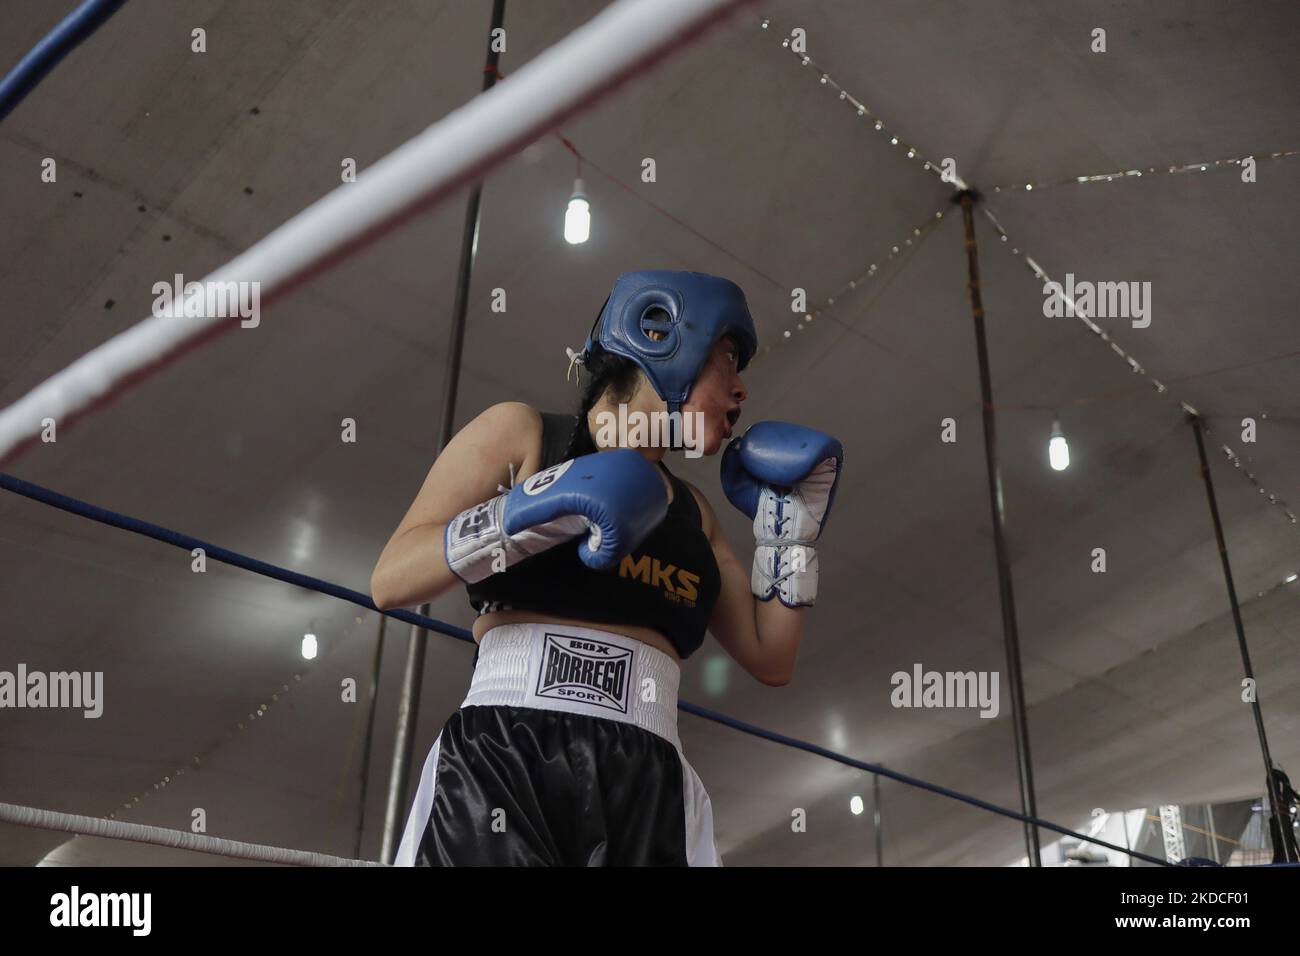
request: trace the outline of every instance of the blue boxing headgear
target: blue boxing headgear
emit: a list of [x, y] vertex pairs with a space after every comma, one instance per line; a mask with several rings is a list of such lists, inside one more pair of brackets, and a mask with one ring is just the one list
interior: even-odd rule
[[[757, 333], [742, 290], [728, 279], [695, 272], [652, 270], [620, 274], [584, 348], [588, 353], [596, 343], [606, 351], [630, 359], [640, 367], [660, 397], [667, 401], [669, 413], [680, 411], [715, 344], [724, 334], [733, 336], [740, 350], [738, 367], [743, 370], [757, 350]], [[663, 338], [657, 341], [648, 333], [663, 332]]]

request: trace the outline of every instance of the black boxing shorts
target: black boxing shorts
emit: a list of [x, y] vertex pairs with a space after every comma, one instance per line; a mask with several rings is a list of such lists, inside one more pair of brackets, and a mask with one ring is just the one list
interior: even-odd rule
[[400, 866], [721, 866], [713, 840], [711, 803], [700, 780], [682, 754], [676, 724], [679, 664], [655, 647], [609, 632], [565, 625], [523, 624], [496, 627], [483, 636], [469, 694], [441, 731], [426, 760], [395, 863]]

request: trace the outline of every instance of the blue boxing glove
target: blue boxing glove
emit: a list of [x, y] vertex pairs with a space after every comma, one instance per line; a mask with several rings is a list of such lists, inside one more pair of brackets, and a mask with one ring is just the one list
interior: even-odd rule
[[643, 455], [633, 449], [617, 449], [578, 457], [537, 472], [507, 492], [458, 514], [447, 526], [443, 537], [447, 564], [465, 583], [476, 583], [524, 559], [584, 534], [577, 550], [582, 561], [595, 570], [604, 570], [635, 549], [664, 518], [668, 508], [667, 491], [658, 471]]
[[721, 459], [721, 482], [728, 501], [754, 520], [756, 546], [751, 581], [754, 595], [765, 602], [775, 596], [788, 607], [812, 606], [817, 596], [818, 560], [815, 544], [828, 518], [843, 460], [842, 443], [825, 433], [795, 424], [767, 421], [754, 424], [738, 439], [729, 444]]

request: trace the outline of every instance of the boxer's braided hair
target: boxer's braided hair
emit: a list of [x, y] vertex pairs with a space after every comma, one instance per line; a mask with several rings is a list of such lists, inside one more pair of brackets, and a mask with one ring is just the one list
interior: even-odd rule
[[567, 458], [574, 456], [579, 434], [586, 431], [586, 423], [589, 412], [601, 398], [607, 389], [611, 389], [611, 398], [616, 402], [628, 401], [637, 389], [640, 368], [631, 360], [606, 351], [597, 344], [582, 356], [582, 372], [579, 380], [580, 394], [578, 411], [573, 417], [573, 429], [562, 457]]
[[607, 389], [611, 390], [611, 399], [616, 403], [629, 401], [636, 392], [640, 370], [637, 364], [628, 358], [607, 351], [599, 345], [594, 345], [584, 356], [582, 381], [580, 385], [580, 413], [585, 417], [600, 399]]

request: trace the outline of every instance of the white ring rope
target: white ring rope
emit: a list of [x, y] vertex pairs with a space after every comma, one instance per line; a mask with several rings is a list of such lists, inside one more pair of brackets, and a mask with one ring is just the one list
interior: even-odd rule
[[[586, 109], [627, 79], [658, 64], [673, 48], [685, 45], [746, 0], [619, 0], [512, 74], [384, 157], [354, 182], [341, 185], [204, 279], [204, 283], [259, 282], [261, 302], [267, 301], [364, 246], [415, 213], [439, 203], [565, 119]], [[184, 304], [175, 304], [175, 315], [151, 316], [90, 351], [0, 412], [0, 460], [41, 431], [44, 418], [60, 422], [113, 392], [126, 379], [137, 380], [177, 354], [183, 346], [236, 320], [219, 316], [183, 316]]]
[[184, 831], [66, 813], [0, 802], [0, 822], [90, 836], [111, 838], [268, 863], [303, 866], [354, 867], [381, 867], [386, 864], [371, 861], [350, 859], [307, 851], [249, 843], [191, 833]]

